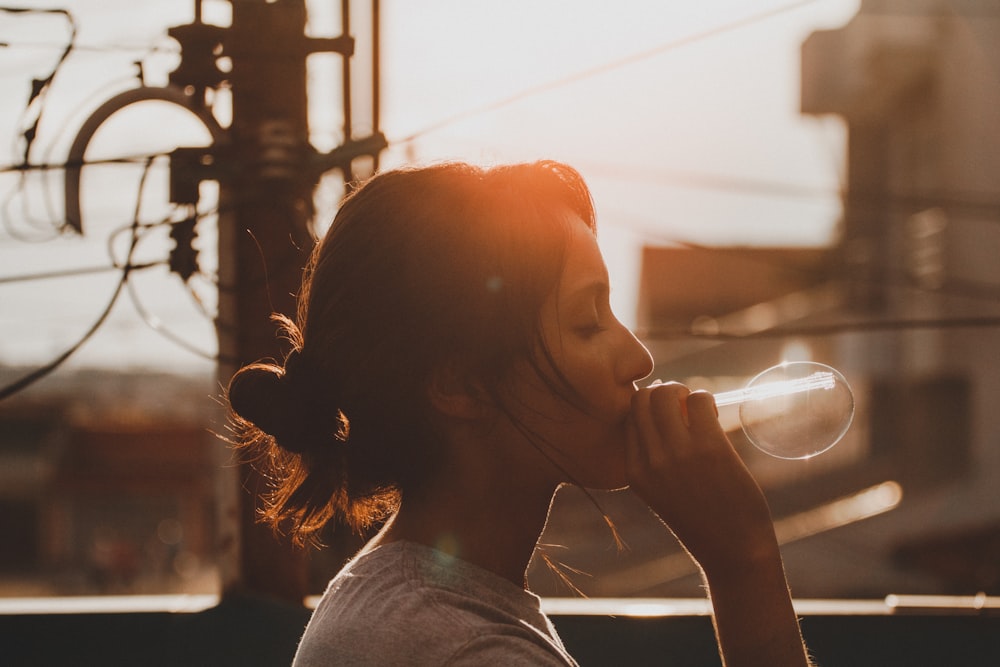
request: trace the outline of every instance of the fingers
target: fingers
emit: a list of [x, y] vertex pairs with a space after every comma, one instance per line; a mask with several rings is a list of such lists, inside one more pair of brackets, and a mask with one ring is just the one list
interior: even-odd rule
[[706, 447], [704, 442], [724, 433], [718, 421], [718, 412], [712, 395], [703, 391], [692, 392], [683, 384], [671, 382], [651, 386], [636, 392], [633, 397], [631, 417], [629, 421], [630, 456], [635, 463], [655, 466], [670, 458], [690, 454], [692, 449]]
[[688, 426], [687, 408], [686, 403], [690, 390], [681, 383], [671, 382], [653, 388], [649, 393], [649, 415], [658, 432], [660, 437], [671, 440], [684, 436]]
[[661, 477], [671, 468], [676, 457], [685, 455], [691, 448], [691, 436], [687, 423], [687, 401], [690, 391], [682, 384], [672, 382], [658, 385], [637, 391], [633, 397], [626, 451], [626, 462], [633, 484], [639, 477], [652, 479]]
[[678, 383], [665, 383], [640, 390], [633, 395], [631, 417], [630, 421], [633, 425], [636, 438], [636, 444], [645, 463], [651, 463], [653, 459], [658, 459], [659, 443], [676, 439], [682, 436], [685, 428], [684, 403], [689, 392], [687, 388]]
[[718, 420], [718, 410], [713, 396], [705, 391], [694, 391], [688, 396], [686, 402], [687, 408], [688, 424], [692, 431], [700, 433], [710, 433], [722, 430]]

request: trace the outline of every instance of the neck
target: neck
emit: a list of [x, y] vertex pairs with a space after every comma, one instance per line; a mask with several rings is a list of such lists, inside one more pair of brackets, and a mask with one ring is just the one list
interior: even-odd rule
[[526, 587], [525, 574], [540, 534], [545, 524], [554, 492], [560, 481], [558, 473], [525, 437], [508, 422], [491, 417], [487, 420], [442, 419], [442, 443], [446, 451], [441, 463], [417, 488], [404, 491], [399, 511], [375, 542], [408, 540], [442, 550], [500, 576], [521, 587]]
[[420, 543], [446, 552], [498, 575], [519, 586], [526, 587], [525, 573], [546, 519], [553, 492], [552, 488], [531, 490], [513, 480], [505, 480], [504, 488], [447, 488], [435, 487], [434, 491], [404, 496], [399, 510], [377, 539], [377, 543], [404, 540]]

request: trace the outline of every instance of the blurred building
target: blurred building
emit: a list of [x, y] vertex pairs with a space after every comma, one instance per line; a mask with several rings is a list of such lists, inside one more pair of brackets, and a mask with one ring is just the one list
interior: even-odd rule
[[[889, 460], [904, 486], [905, 502], [886, 518], [878, 536], [900, 565], [930, 574], [945, 588], [999, 590], [1000, 572], [1000, 398], [1000, 166], [1000, 14], [991, 0], [864, 0], [857, 16], [842, 29], [813, 33], [803, 46], [802, 111], [811, 114], [838, 114], [848, 126], [846, 190], [841, 248], [843, 281], [846, 286], [845, 317], [886, 322], [882, 333], [843, 336], [843, 359], [853, 369], [865, 369], [871, 392], [870, 439], [878, 455]], [[918, 326], [894, 326], [898, 322], [917, 322]]]
[[211, 437], [206, 382], [199, 378], [106, 371], [64, 372], [53, 387], [10, 399], [0, 407], [0, 528], [4, 545], [0, 559], [0, 595], [49, 595], [58, 594], [215, 592], [214, 534], [215, 510], [212, 446], [223, 446]]

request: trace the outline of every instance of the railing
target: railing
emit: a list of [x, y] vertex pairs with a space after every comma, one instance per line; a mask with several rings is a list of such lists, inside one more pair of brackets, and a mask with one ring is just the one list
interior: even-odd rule
[[[294, 606], [249, 596], [183, 595], [0, 599], [0, 663], [33, 666], [80, 664], [125, 665], [288, 665], [311, 609], [306, 605]], [[796, 600], [807, 644], [820, 667], [956, 667], [1000, 664], [1000, 598], [993, 596], [892, 596], [879, 600]], [[582, 665], [641, 665], [668, 664], [674, 667], [719, 665], [708, 603], [702, 599], [581, 599], [547, 598], [543, 602], [568, 649]]]

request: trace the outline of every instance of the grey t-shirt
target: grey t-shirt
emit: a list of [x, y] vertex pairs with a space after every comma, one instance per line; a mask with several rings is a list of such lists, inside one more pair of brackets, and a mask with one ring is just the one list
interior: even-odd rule
[[330, 583], [306, 629], [295, 656], [294, 667], [312, 667], [334, 665], [371, 665], [380, 667], [402, 665], [510, 665], [575, 666], [548, 618], [541, 611], [539, 597], [488, 571], [434, 549], [412, 542], [392, 542], [362, 554], [349, 563]]

